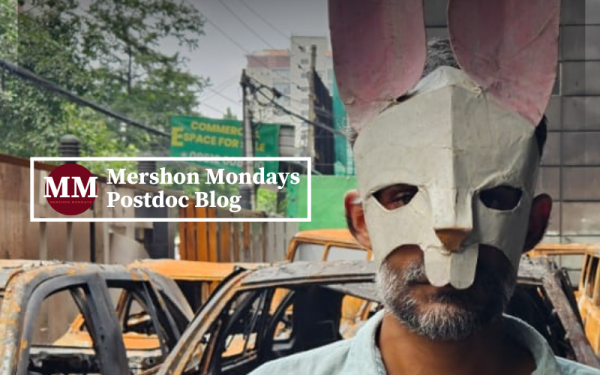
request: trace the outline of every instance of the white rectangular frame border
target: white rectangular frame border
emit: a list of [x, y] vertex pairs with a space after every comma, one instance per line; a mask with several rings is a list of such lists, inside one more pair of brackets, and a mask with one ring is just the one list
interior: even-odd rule
[[[207, 157], [30, 157], [30, 222], [86, 222], [90, 223], [95, 222], [311, 222], [311, 184], [312, 162], [310, 157], [225, 157], [221, 158]], [[307, 162], [307, 196], [308, 200], [307, 211], [307, 218], [209, 218], [181, 220], [178, 218], [34, 218], [34, 185], [35, 171], [34, 166], [35, 162], [43, 162], [46, 161], [73, 161], [77, 162], [86, 161], [284, 161]]]

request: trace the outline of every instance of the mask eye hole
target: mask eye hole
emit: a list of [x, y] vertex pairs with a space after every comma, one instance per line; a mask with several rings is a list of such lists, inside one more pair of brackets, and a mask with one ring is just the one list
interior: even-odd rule
[[482, 191], [479, 196], [482, 203], [488, 208], [501, 211], [508, 211], [514, 209], [520, 202], [522, 195], [522, 190], [520, 189], [508, 186], [500, 186]]
[[418, 192], [418, 188], [415, 186], [403, 184], [398, 184], [389, 186], [378, 191], [373, 195], [381, 205], [388, 210], [394, 210], [404, 206], [410, 203], [410, 202]]

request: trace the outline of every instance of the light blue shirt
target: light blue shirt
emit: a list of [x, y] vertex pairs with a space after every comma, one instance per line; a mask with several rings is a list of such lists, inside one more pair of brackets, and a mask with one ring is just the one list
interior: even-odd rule
[[[265, 364], [250, 374], [252, 375], [272, 375], [276, 374], [289, 375], [387, 375], [375, 337], [383, 317], [383, 310], [369, 320], [358, 332], [354, 338], [337, 342], [333, 344], [273, 361]], [[505, 316], [507, 332], [512, 338], [530, 351], [536, 363], [536, 369], [531, 375], [600, 375], [599, 370], [555, 356], [544, 338], [536, 330], [517, 318]]]

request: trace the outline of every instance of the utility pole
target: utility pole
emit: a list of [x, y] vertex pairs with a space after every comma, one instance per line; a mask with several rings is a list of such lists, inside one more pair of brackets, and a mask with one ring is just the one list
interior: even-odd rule
[[[317, 121], [315, 106], [316, 97], [315, 86], [315, 81], [316, 67], [317, 45], [311, 45], [311, 49], [309, 77], [309, 120], [314, 123]], [[309, 155], [313, 160], [313, 164], [315, 157], [315, 150], [314, 127], [309, 125], [307, 133], [307, 146]]]
[[[252, 157], [253, 155], [254, 144], [253, 140], [252, 111], [249, 109], [248, 100], [249, 80], [245, 68], [242, 72], [240, 84], [242, 88], [243, 98], [243, 130], [242, 134], [243, 140], [243, 157]], [[240, 189], [241, 200], [240, 204], [243, 209], [252, 210], [254, 205], [254, 186], [246, 185], [240, 185]], [[248, 173], [253, 174], [253, 162], [249, 161], [243, 161], [243, 173]]]
[[[81, 154], [81, 144], [78, 138], [70, 134], [68, 134], [60, 138], [59, 149], [59, 155], [62, 157], [79, 157]], [[66, 254], [66, 261], [75, 261], [74, 250], [74, 245], [73, 222], [67, 222], [66, 227], [67, 231], [66, 236], [67, 241]], [[94, 223], [89, 223], [90, 227], [90, 259], [93, 263], [95, 260], [95, 230]], [[75, 161], [67, 161], [66, 164], [77, 164]], [[45, 256], [47, 257], [47, 249], [44, 249]], [[44, 244], [46, 244], [46, 240], [44, 239]]]
[[[256, 128], [253, 119], [254, 114], [252, 109], [247, 109], [247, 120], [249, 128], [249, 132], [250, 136], [248, 141], [250, 146], [248, 152], [247, 157], [255, 157], [254, 152], [256, 140], [256, 136], [255, 132]], [[257, 197], [257, 189], [259, 186], [253, 183], [250, 187], [250, 206], [253, 211], [257, 204], [256, 195]], [[249, 161], [251, 162], [247, 162], [248, 166], [248, 171], [252, 176], [254, 173], [254, 161]]]

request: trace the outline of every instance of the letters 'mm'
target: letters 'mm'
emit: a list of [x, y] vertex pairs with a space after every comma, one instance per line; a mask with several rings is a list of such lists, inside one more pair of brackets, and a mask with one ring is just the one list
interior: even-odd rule
[[[86, 186], [84, 187], [81, 177], [62, 177], [57, 187], [54, 180], [52, 177], [43, 177], [46, 181], [44, 198], [58, 198], [56, 197], [64, 198], [94, 198], [98, 197], [96, 190], [96, 181], [98, 177], [91, 177], [89, 178]], [[74, 194], [70, 196], [68, 193], [68, 180], [73, 178], [74, 184]], [[51, 191], [53, 195], [49, 195]], [[89, 189], [89, 195], [87, 194]], [[60, 191], [60, 196], [58, 195]]]

